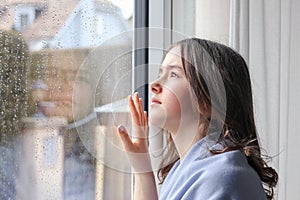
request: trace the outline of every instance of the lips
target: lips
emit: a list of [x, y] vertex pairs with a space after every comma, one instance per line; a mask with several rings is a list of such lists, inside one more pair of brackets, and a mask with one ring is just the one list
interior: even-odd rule
[[161, 103], [158, 99], [154, 98], [152, 98], [151, 105], [157, 104], [161, 104]]

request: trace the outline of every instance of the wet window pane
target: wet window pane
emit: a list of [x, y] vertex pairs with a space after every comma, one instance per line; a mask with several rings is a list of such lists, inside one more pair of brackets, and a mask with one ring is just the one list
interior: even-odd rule
[[132, 40], [133, 0], [5, 0], [0, 2], [0, 100], [0, 199], [131, 199], [132, 179], [130, 172], [130, 167], [116, 134], [116, 128], [117, 124], [123, 124], [130, 129], [131, 125], [126, 104], [126, 97], [132, 93]]

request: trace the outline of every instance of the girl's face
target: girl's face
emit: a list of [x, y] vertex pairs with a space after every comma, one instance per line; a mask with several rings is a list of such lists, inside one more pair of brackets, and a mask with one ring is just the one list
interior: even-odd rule
[[192, 102], [197, 102], [192, 100], [192, 98], [195, 98], [190, 89], [189, 83], [186, 78], [181, 59], [181, 56], [177, 54], [180, 52], [178, 48], [175, 47], [166, 55], [161, 67], [159, 70], [159, 74], [158, 79], [153, 82], [150, 87], [152, 92], [151, 110], [150, 117], [150, 122], [155, 126], [166, 129], [173, 133], [177, 132], [179, 128], [183, 127], [192, 123], [199, 123], [199, 117], [200, 115], [196, 107]]

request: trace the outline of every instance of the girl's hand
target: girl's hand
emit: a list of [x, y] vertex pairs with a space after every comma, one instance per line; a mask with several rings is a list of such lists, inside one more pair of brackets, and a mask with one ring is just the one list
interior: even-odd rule
[[127, 153], [129, 159], [134, 171], [139, 173], [148, 172], [152, 171], [151, 163], [148, 151], [148, 132], [149, 134], [148, 121], [147, 112], [143, 108], [142, 104], [142, 100], [143, 99], [139, 98], [137, 91], [132, 98], [131, 94], [128, 98], [128, 103], [131, 116], [133, 129], [132, 130], [133, 139], [130, 138], [126, 129], [123, 125], [118, 126], [117, 130], [122, 142], [124, 148]]

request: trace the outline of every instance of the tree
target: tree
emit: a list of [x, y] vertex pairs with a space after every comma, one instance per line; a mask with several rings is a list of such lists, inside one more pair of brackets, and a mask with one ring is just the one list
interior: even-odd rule
[[13, 138], [19, 134], [21, 130], [21, 118], [27, 116], [28, 108], [28, 87], [27, 85], [29, 53], [27, 45], [22, 37], [20, 33], [9, 31], [11, 32], [0, 30], [0, 101], [0, 144], [5, 145], [9, 144]]

